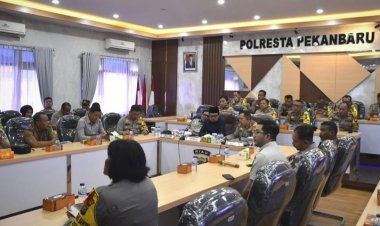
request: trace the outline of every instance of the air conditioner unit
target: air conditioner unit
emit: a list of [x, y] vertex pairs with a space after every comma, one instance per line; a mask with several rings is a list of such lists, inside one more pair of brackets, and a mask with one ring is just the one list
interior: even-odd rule
[[14, 36], [21, 37], [25, 36], [25, 24], [18, 23], [6, 21], [0, 20], [0, 32], [6, 34]]
[[105, 48], [108, 49], [124, 50], [129, 51], [134, 51], [135, 49], [135, 44], [134, 42], [130, 42], [121, 40], [111, 39], [110, 38], [105, 40]]

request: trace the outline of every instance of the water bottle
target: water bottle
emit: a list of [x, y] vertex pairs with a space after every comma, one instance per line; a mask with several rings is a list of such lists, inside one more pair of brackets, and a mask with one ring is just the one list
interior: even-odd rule
[[198, 160], [196, 156], [193, 156], [192, 163], [192, 164], [194, 167], [194, 171], [197, 172], [197, 170]]
[[156, 136], [156, 127], [151, 127], [151, 131], [154, 136]]
[[228, 147], [226, 146], [224, 150], [224, 154], [226, 159], [229, 157], [230, 153], [230, 151]]
[[78, 200], [80, 203], [84, 203], [82, 202], [86, 199], [87, 195], [87, 189], [85, 185], [85, 183], [80, 183], [80, 185], [78, 191]]
[[97, 145], [101, 145], [102, 144], [102, 140], [101, 135], [96, 135], [96, 143]]
[[59, 139], [58, 138], [55, 142], [56, 150], [62, 150], [62, 147]]

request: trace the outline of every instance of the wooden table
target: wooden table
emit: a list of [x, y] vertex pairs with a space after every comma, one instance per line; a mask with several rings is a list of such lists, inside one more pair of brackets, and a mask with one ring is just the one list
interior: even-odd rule
[[[178, 174], [175, 172], [152, 178], [152, 180], [156, 188], [158, 197], [158, 212], [160, 213], [185, 203], [197, 197], [201, 194], [214, 188], [225, 187], [249, 177], [250, 168], [245, 165], [252, 162], [253, 157], [248, 160], [239, 160], [236, 155], [230, 157], [230, 161], [236, 163], [240, 164], [241, 168], [236, 168], [225, 166], [221, 166], [217, 164], [206, 163], [198, 166], [197, 172], [193, 172], [188, 174]], [[0, 221], [0, 226], [17, 225], [45, 226], [62, 225], [67, 219], [64, 209], [56, 212], [50, 212], [39, 209], [29, 212], [5, 219]], [[297, 152], [293, 147], [280, 147], [287, 157], [294, 154]], [[229, 181], [223, 178], [222, 175], [228, 173], [235, 177], [235, 180]]]
[[364, 222], [368, 214], [372, 214], [375, 215], [379, 213], [380, 213], [380, 206], [377, 205], [377, 190], [380, 189], [380, 181], [377, 185], [377, 186], [369, 200], [365, 208], [362, 213], [362, 214], [357, 223], [356, 226], [363, 226], [364, 224]]

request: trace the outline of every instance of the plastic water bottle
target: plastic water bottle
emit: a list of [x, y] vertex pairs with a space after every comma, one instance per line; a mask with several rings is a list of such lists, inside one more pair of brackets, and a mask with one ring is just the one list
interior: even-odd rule
[[102, 144], [102, 140], [101, 135], [96, 135], [96, 143], [97, 145], [101, 145]]
[[229, 157], [230, 153], [230, 151], [228, 147], [226, 146], [224, 150], [224, 154], [226, 159]]
[[151, 132], [152, 132], [155, 137], [156, 135], [156, 127], [151, 127]]
[[56, 150], [62, 150], [62, 147], [59, 139], [58, 138], [55, 142]]
[[192, 163], [192, 164], [194, 167], [194, 171], [197, 172], [197, 170], [198, 160], [196, 156], [193, 156]]
[[80, 183], [80, 185], [78, 191], [78, 201], [81, 203], [86, 199], [87, 195], [87, 189], [85, 185], [85, 183]]

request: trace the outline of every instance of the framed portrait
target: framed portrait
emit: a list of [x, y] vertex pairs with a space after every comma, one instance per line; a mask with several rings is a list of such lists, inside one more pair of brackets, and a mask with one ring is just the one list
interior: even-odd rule
[[197, 52], [184, 52], [183, 55], [183, 67], [184, 72], [198, 71], [197, 70], [197, 65], [198, 67], [197, 58]]

